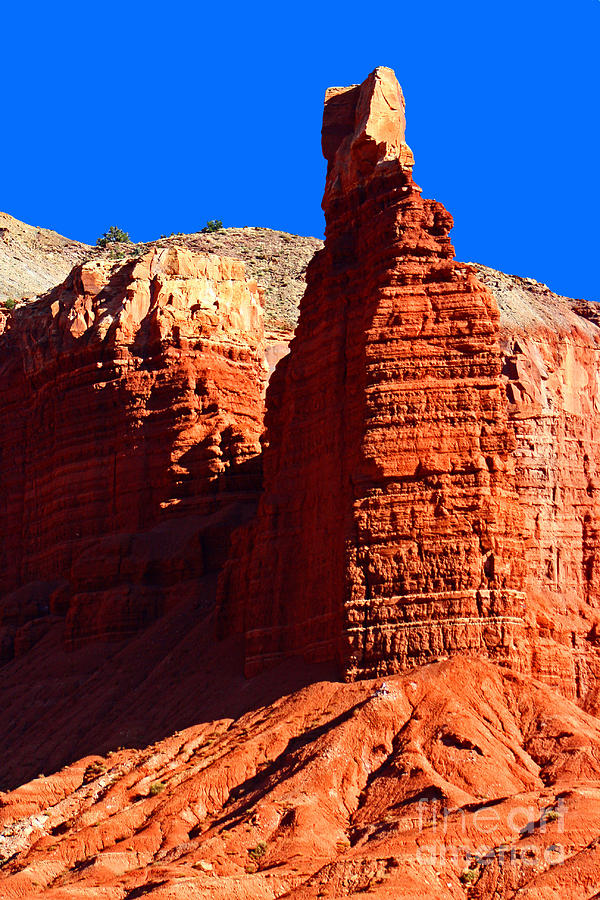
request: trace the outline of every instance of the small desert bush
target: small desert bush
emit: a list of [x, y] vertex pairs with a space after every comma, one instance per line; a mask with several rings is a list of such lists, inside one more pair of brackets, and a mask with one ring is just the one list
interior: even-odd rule
[[148, 795], [152, 797], [156, 796], [162, 792], [165, 788], [165, 783], [161, 781], [157, 781], [152, 784], [149, 789]]
[[110, 244], [119, 243], [132, 243], [128, 233], [118, 227], [113, 225], [97, 239], [96, 245], [99, 247], [104, 248]]
[[221, 220], [218, 220], [208, 220], [205, 226], [201, 229], [201, 233], [211, 233], [219, 231], [223, 229], [223, 224]]
[[463, 884], [473, 884], [478, 881], [480, 874], [479, 866], [475, 868], [467, 869], [461, 873], [460, 879]]
[[87, 766], [84, 775], [84, 783], [87, 783], [106, 773], [107, 769], [106, 763], [100, 761], [96, 761]]
[[254, 847], [247, 850], [248, 855], [252, 860], [256, 862], [262, 858], [265, 854], [267, 850], [267, 845], [265, 841], [261, 841]]

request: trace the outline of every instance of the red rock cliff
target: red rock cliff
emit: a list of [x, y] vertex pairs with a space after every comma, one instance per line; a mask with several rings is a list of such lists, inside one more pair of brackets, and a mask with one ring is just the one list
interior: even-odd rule
[[600, 559], [598, 525], [600, 509], [598, 470], [600, 451], [597, 434], [600, 411], [600, 370], [598, 364], [600, 338], [595, 305], [554, 296], [545, 286], [476, 266], [478, 275], [496, 297], [501, 313], [499, 339], [503, 353], [503, 380], [506, 385], [509, 419], [515, 437], [514, 482], [526, 525], [526, 537], [519, 551], [525, 564], [524, 586], [532, 631], [531, 666], [536, 675], [551, 683], [558, 683], [571, 695], [585, 696], [598, 675]]
[[[404, 139], [404, 99], [391, 69], [379, 68], [361, 85], [326, 92], [322, 147], [329, 166], [323, 204], [327, 222], [325, 247], [311, 263], [292, 352], [277, 368], [268, 390], [264, 463], [264, 493], [256, 522], [235, 536], [233, 556], [221, 583], [221, 630], [242, 629], [246, 636], [246, 669], [249, 674], [288, 654], [301, 653], [310, 660], [338, 659], [347, 678], [393, 672], [458, 651], [483, 654], [522, 670], [544, 673], [569, 693], [581, 692], [569, 647], [582, 643], [588, 671], [597, 665], [588, 636], [595, 606], [595, 531], [581, 514], [584, 450], [573, 430], [575, 418], [587, 435], [589, 472], [594, 468], [591, 436], [585, 420], [595, 401], [578, 401], [583, 368], [595, 384], [598, 329], [570, 310], [573, 354], [553, 343], [556, 391], [552, 416], [528, 426], [527, 381], [538, 406], [546, 375], [530, 373], [526, 348], [503, 328], [498, 301], [470, 267], [456, 262], [448, 236], [453, 219], [437, 201], [423, 200], [411, 174], [413, 156]], [[537, 512], [559, 502], [549, 489], [539, 459], [548, 453], [565, 457], [552, 468], [556, 490], [570, 496], [568, 511], [554, 513], [552, 537], [539, 538], [546, 521]], [[561, 540], [569, 557], [570, 601], [540, 569], [540, 559], [555, 555]], [[550, 452], [547, 447], [557, 424], [565, 439]], [[563, 620], [552, 622], [552, 610], [559, 593]], [[556, 664], [550, 663], [540, 635], [551, 644]], [[578, 471], [576, 492], [570, 484], [573, 464]], [[539, 445], [530, 453], [532, 427]]]
[[55, 615], [67, 615], [66, 639], [70, 644], [95, 635], [108, 637], [131, 633], [185, 595], [199, 591], [198, 577], [223, 563], [230, 529], [253, 510], [260, 477], [256, 464], [263, 413], [264, 361], [262, 309], [256, 285], [246, 279], [242, 262], [170, 248], [124, 263], [92, 262], [76, 267], [62, 287], [10, 317], [1, 340], [0, 395], [0, 519], [2, 532], [0, 606], [4, 658], [29, 646]]

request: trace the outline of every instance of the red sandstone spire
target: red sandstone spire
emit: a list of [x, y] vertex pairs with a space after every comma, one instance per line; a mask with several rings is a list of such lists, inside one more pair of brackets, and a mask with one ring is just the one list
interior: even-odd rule
[[413, 154], [405, 141], [405, 103], [402, 91], [393, 71], [386, 67], [378, 67], [362, 84], [348, 87], [333, 87], [326, 90], [322, 134], [323, 154], [328, 162], [327, 181], [323, 203], [324, 209], [335, 194], [347, 194], [360, 185], [365, 186], [372, 177], [400, 168], [410, 173], [414, 162]]
[[[404, 140], [404, 99], [391, 69], [377, 69], [359, 86], [332, 89], [326, 93], [322, 146], [329, 165], [325, 192], [326, 244], [310, 265], [296, 333], [289, 355], [277, 368], [268, 391], [264, 461], [264, 493], [255, 522], [235, 537], [233, 554], [221, 582], [221, 629], [239, 628], [246, 634], [246, 670], [250, 674], [286, 655], [299, 654], [310, 660], [337, 660], [346, 679], [383, 674], [457, 653], [481, 654], [525, 671], [543, 670], [535, 623], [540, 596], [551, 597], [539, 563], [529, 566], [539, 522], [538, 502], [520, 473], [516, 439], [523, 429], [511, 420], [507, 400], [498, 303], [469, 267], [455, 262], [448, 234], [453, 220], [440, 203], [423, 199], [411, 176], [412, 155]], [[582, 585], [581, 562], [569, 544], [573, 583]], [[569, 673], [560, 676], [564, 690], [575, 691], [575, 680]], [[556, 632], [551, 653], [568, 638]]]

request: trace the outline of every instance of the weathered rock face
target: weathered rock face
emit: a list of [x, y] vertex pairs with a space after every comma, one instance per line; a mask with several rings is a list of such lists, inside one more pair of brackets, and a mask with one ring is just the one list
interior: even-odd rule
[[[229, 227], [208, 233], [176, 234], [143, 244], [134, 245], [125, 243], [118, 246], [124, 251], [135, 249], [137, 253], [174, 247], [187, 249], [197, 253], [224, 256], [243, 261], [247, 275], [264, 290], [264, 320], [266, 356], [271, 371], [286, 352], [298, 318], [298, 305], [304, 291], [306, 268], [314, 253], [323, 246], [322, 240], [261, 227], [247, 226], [241, 228]], [[1, 306], [7, 299], [22, 302], [56, 286], [65, 279], [75, 264], [91, 260], [110, 260], [116, 245], [99, 248], [72, 241], [56, 233], [27, 225], [0, 211], [0, 330], [5, 313]]]
[[503, 378], [505, 382], [510, 424], [515, 436], [514, 483], [527, 528], [520, 554], [526, 566], [524, 583], [533, 630], [531, 666], [537, 676], [562, 685], [567, 692], [585, 696], [599, 670], [595, 648], [600, 645], [599, 610], [600, 591], [599, 492], [598, 469], [600, 454], [597, 432], [600, 419], [600, 369], [597, 362], [600, 339], [596, 305], [555, 296], [542, 285], [475, 266], [479, 277], [494, 294], [501, 312], [499, 340], [503, 351]]
[[255, 284], [246, 280], [242, 262], [170, 248], [118, 264], [96, 261], [77, 267], [61, 287], [9, 317], [1, 342], [0, 392], [0, 518], [3, 537], [0, 567], [0, 616], [5, 658], [34, 642], [56, 615], [67, 615], [66, 639], [70, 644], [92, 636], [111, 637], [130, 633], [197, 588], [198, 576], [219, 567], [226, 556], [229, 530], [252, 511], [260, 477], [256, 462], [262, 425], [265, 374], [261, 301]]
[[[404, 99], [391, 69], [377, 69], [362, 85], [326, 93], [322, 148], [329, 163], [324, 203], [327, 226], [325, 247], [311, 263], [292, 352], [279, 366], [268, 388], [263, 495], [257, 521], [234, 538], [235, 553], [221, 584], [221, 628], [245, 631], [248, 674], [287, 654], [301, 653], [310, 660], [338, 658], [347, 678], [398, 671], [457, 651], [481, 653], [522, 670], [544, 674], [570, 694], [585, 691], [590, 678], [575, 670], [573, 644], [580, 646], [588, 673], [597, 663], [588, 636], [597, 602], [594, 585], [596, 534], [577, 514], [584, 494], [592, 504], [595, 487], [582, 473], [595, 467], [589, 418], [596, 399], [577, 400], [588, 376], [595, 383], [598, 329], [569, 308], [565, 328], [571, 335], [571, 352], [554, 336], [546, 356], [556, 370], [553, 415], [540, 412], [546, 375], [532, 371], [526, 349], [501, 323], [498, 300], [469, 266], [455, 262], [448, 236], [453, 220], [439, 203], [423, 199], [411, 176], [412, 155], [404, 140]], [[561, 420], [564, 459], [553, 467], [556, 491], [569, 493], [568, 510], [558, 513], [556, 492], [545, 483], [539, 455]], [[570, 601], [561, 594], [561, 617], [552, 616], [552, 608], [561, 589], [540, 567], [540, 558], [555, 554], [562, 540], [572, 583]], [[578, 417], [590, 449], [578, 445], [573, 416]], [[528, 401], [522, 380], [537, 381], [536, 393]], [[551, 520], [553, 535], [539, 538]], [[534, 407], [541, 424], [528, 421]], [[538, 446], [530, 448], [532, 427]]]

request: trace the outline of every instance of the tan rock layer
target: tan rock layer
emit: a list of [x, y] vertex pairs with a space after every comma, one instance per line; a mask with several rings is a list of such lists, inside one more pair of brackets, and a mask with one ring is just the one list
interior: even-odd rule
[[31, 298], [54, 287], [65, 279], [73, 267], [88, 258], [93, 251], [88, 245], [64, 237], [52, 231], [23, 223], [4, 212], [0, 212], [0, 304], [4, 304], [7, 300], [16, 301], [26, 298]]

